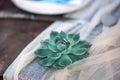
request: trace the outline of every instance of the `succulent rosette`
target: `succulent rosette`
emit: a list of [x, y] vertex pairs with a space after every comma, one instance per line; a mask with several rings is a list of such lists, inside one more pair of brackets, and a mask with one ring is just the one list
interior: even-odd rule
[[91, 45], [87, 42], [85, 41], [81, 41], [80, 39], [80, 35], [78, 34], [68, 34], [62, 31], [60, 32], [52, 31], [50, 34], [50, 38], [45, 40], [41, 42], [41, 47], [35, 51], [35, 53], [38, 57], [39, 59], [39, 63], [43, 66], [44, 66], [60, 69], [65, 67], [79, 60], [86, 58], [88, 55], [88, 51]]

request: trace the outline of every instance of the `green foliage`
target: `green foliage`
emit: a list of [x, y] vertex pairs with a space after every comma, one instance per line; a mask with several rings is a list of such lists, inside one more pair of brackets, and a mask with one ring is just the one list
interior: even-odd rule
[[80, 39], [80, 35], [78, 34], [68, 34], [62, 31], [60, 33], [53, 31], [50, 34], [50, 38], [45, 40], [41, 42], [41, 48], [40, 48], [37, 50], [36, 50], [35, 54], [37, 55], [39, 59], [39, 63], [43, 66], [51, 67], [59, 69], [63, 68], [79, 60], [83, 59], [88, 56], [88, 51], [91, 45], [85, 41], [81, 41]]

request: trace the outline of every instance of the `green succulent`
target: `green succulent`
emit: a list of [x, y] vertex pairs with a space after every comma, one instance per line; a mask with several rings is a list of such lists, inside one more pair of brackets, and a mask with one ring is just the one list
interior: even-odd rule
[[35, 51], [35, 53], [38, 57], [39, 59], [39, 63], [43, 66], [51, 67], [56, 68], [58, 69], [63, 68], [71, 64], [88, 56], [88, 51], [91, 45], [87, 42], [85, 41], [81, 41], [80, 39], [80, 35], [78, 34], [68, 34], [62, 31], [60, 32], [52, 31], [50, 34], [50, 38], [45, 40], [41, 42], [41, 47]]

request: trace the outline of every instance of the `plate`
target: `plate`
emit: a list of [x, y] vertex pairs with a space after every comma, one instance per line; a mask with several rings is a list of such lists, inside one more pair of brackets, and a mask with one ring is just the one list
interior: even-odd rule
[[68, 13], [75, 11], [80, 8], [81, 4], [82, 4], [83, 0], [12, 0], [13, 3], [19, 8], [23, 10], [31, 13], [40, 14], [52, 15], [56, 15]]

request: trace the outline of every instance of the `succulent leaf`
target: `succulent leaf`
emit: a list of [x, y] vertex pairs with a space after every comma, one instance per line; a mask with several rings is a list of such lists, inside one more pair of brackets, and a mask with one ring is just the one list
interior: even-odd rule
[[68, 34], [67, 39], [71, 44], [73, 42], [73, 38], [74, 34]]
[[46, 39], [45, 41], [42, 41], [40, 42], [42, 47], [47, 48], [48, 46], [47, 47], [48, 43]]
[[60, 64], [58, 65], [65, 66], [69, 65], [73, 62], [72, 61], [68, 55], [62, 55], [58, 62]]
[[78, 43], [80, 38], [79, 34], [75, 34], [73, 37], [74, 44]]
[[50, 66], [56, 61], [54, 59], [48, 58], [44, 58], [46, 59], [42, 59], [38, 62], [42, 65], [45, 66]]
[[58, 32], [54, 31], [53, 30], [50, 34], [50, 38], [53, 39], [59, 34]]
[[66, 48], [67, 47], [63, 44], [58, 44], [57, 47], [58, 50], [61, 51], [65, 50]]
[[80, 38], [79, 34], [68, 34], [62, 31], [60, 33], [58, 32], [52, 31], [50, 34], [50, 39], [47, 39], [41, 42], [41, 46], [37, 51], [36, 49], [35, 53], [38, 57], [40, 59], [39, 62], [42, 66], [44, 66], [60, 69], [65, 67], [79, 60], [86, 58], [88, 55], [88, 51], [91, 45], [87, 42], [85, 41], [81, 41]]
[[61, 37], [59, 36], [57, 36], [53, 39], [55, 43], [58, 43], [61, 39]]
[[35, 52], [37, 56], [41, 58], [46, 57], [52, 54], [53, 52], [48, 49], [39, 49]]
[[51, 54], [49, 57], [53, 59], [59, 59], [61, 57], [61, 53], [53, 53], [55, 54]]
[[61, 31], [60, 33], [60, 37], [63, 39], [66, 38], [67, 34], [65, 32]]
[[54, 45], [48, 45], [48, 47], [51, 51], [56, 52], [57, 52], [57, 47]]
[[71, 54], [78, 55], [84, 55], [88, 50], [85, 48], [75, 48], [77, 49], [72, 49], [71, 52]]
[[79, 56], [71, 54], [69, 54], [69, 56], [72, 61], [73, 62], [78, 61], [80, 59]]
[[53, 68], [60, 69], [65, 67], [66, 66], [59, 65], [57, 61], [53, 66]]
[[91, 45], [92, 44], [87, 43], [89, 42], [83, 41], [79, 41], [78, 43], [73, 46], [73, 48], [85, 48], [89, 49]]
[[79, 60], [81, 60], [87, 57], [88, 55], [89, 54], [85, 54], [81, 56], [70, 54], [69, 55], [69, 56], [73, 62], [73, 63]]

